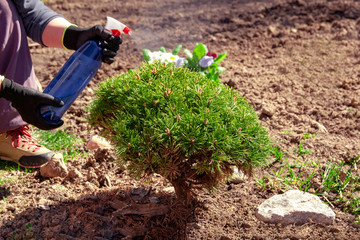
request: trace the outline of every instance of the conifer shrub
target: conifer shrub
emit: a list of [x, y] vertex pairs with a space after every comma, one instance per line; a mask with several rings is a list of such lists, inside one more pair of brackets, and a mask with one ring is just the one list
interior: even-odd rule
[[232, 175], [234, 166], [250, 175], [252, 168], [265, 165], [270, 153], [271, 145], [266, 129], [259, 123], [257, 115], [251, 105], [233, 89], [210, 80], [200, 73], [191, 71], [187, 68], [176, 68], [174, 64], [163, 64], [156, 62], [151, 64], [146, 63], [140, 68], [107, 80], [101, 83], [96, 93], [96, 99], [91, 103], [88, 120], [91, 126], [99, 128], [102, 136], [110, 140], [119, 155], [122, 162], [132, 174], [138, 177], [155, 173], [160, 174], [170, 182], [175, 188], [176, 196], [179, 201], [190, 201], [194, 188], [214, 189]]

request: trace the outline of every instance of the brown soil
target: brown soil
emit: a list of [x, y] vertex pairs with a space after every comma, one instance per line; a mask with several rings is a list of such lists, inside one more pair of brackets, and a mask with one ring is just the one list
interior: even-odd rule
[[[185, 209], [174, 204], [174, 193], [169, 184], [156, 175], [149, 182], [144, 179], [137, 181], [110, 160], [115, 159], [113, 152], [85, 150], [86, 143], [96, 131], [88, 129], [83, 113], [84, 107], [91, 99], [98, 83], [109, 77], [141, 66], [143, 48], [157, 50], [161, 45], [172, 50], [178, 43], [191, 50], [198, 41], [206, 44], [213, 53], [227, 52], [228, 56], [222, 65], [228, 69], [221, 77], [223, 83], [233, 87], [253, 105], [270, 136], [284, 152], [291, 152], [298, 146], [303, 135], [308, 132], [318, 134], [306, 142], [306, 147], [313, 152], [305, 158], [324, 164], [328, 161], [340, 161], [348, 155], [360, 154], [360, 53], [359, 48], [360, 6], [357, 0], [308, 1], [262, 0], [196, 0], [141, 1], [47, 0], [46, 4], [80, 26], [104, 24], [107, 15], [117, 18], [133, 29], [133, 38], [125, 37], [116, 61], [110, 66], [103, 64], [97, 75], [64, 117], [65, 125], [61, 128], [68, 132], [74, 132], [85, 141], [81, 149], [90, 153], [87, 157], [70, 160], [66, 163], [71, 175], [65, 179], [59, 178], [46, 179], [41, 177], [38, 171], [30, 173], [23, 171], [1, 171], [0, 179], [12, 179], [0, 184], [0, 210], [1, 218], [0, 239], [213, 239], [360, 239], [359, 229], [352, 215], [335, 206], [336, 220], [332, 226], [311, 223], [300, 226], [285, 226], [262, 223], [254, 215], [256, 207], [275, 193], [258, 187], [254, 178], [240, 183], [221, 186], [216, 193], [198, 192], [198, 201]], [[33, 46], [31, 49], [36, 72], [43, 85], [47, 85], [70, 55], [70, 51]]]

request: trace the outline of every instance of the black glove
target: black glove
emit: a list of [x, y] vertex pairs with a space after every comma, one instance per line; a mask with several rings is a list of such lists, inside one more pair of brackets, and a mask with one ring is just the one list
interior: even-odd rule
[[62, 120], [55, 123], [49, 123], [42, 117], [40, 113], [40, 109], [41, 105], [50, 105], [56, 107], [60, 107], [64, 105], [62, 101], [48, 94], [42, 93], [34, 89], [25, 87], [8, 79], [5, 78], [1, 85], [0, 96], [6, 99], [11, 102], [13, 107], [16, 108], [24, 121], [44, 130], [49, 130], [57, 128], [64, 124]]
[[115, 37], [102, 26], [98, 25], [88, 28], [80, 28], [72, 25], [66, 29], [64, 36], [63, 41], [64, 46], [69, 49], [76, 50], [82, 46], [86, 41], [91, 40], [101, 41], [101, 46], [103, 50], [102, 52], [103, 56], [102, 61], [108, 64], [110, 64], [113, 62], [118, 50], [119, 50], [119, 46], [122, 42], [122, 39], [119, 37]]

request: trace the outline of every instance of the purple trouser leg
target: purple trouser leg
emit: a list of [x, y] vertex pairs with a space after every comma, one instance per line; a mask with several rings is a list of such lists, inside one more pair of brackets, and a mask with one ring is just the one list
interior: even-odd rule
[[[0, 30], [0, 75], [2, 75], [9, 79], [11, 79], [18, 83], [31, 88], [38, 89], [36, 77], [34, 71], [29, 49], [27, 40], [27, 36], [24, 27], [15, 7], [11, 0], [0, 0], [0, 21], [1, 25]], [[0, 97], [0, 133], [15, 129], [26, 124], [16, 110], [12, 107], [10, 102]]]

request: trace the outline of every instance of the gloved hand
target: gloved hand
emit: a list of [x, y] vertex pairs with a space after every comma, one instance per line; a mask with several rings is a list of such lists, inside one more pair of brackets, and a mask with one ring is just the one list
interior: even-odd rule
[[45, 94], [33, 89], [25, 87], [8, 79], [4, 78], [3, 83], [2, 81], [0, 92], [0, 96], [6, 99], [11, 102], [13, 107], [16, 108], [24, 121], [44, 130], [49, 130], [57, 128], [64, 124], [62, 120], [55, 123], [50, 123], [44, 120], [40, 114], [40, 109], [41, 105], [50, 105], [56, 107], [60, 107], [64, 105], [62, 101], [48, 94]]
[[63, 41], [63, 45], [69, 49], [76, 50], [82, 46], [86, 41], [90, 40], [94, 40], [101, 41], [101, 46], [103, 49], [103, 57], [102, 61], [108, 64], [114, 63], [114, 58], [116, 55], [120, 45], [122, 43], [122, 39], [119, 37], [115, 37], [101, 25], [97, 25], [92, 27], [86, 28], [80, 28], [76, 26], [72, 25], [65, 30]]

